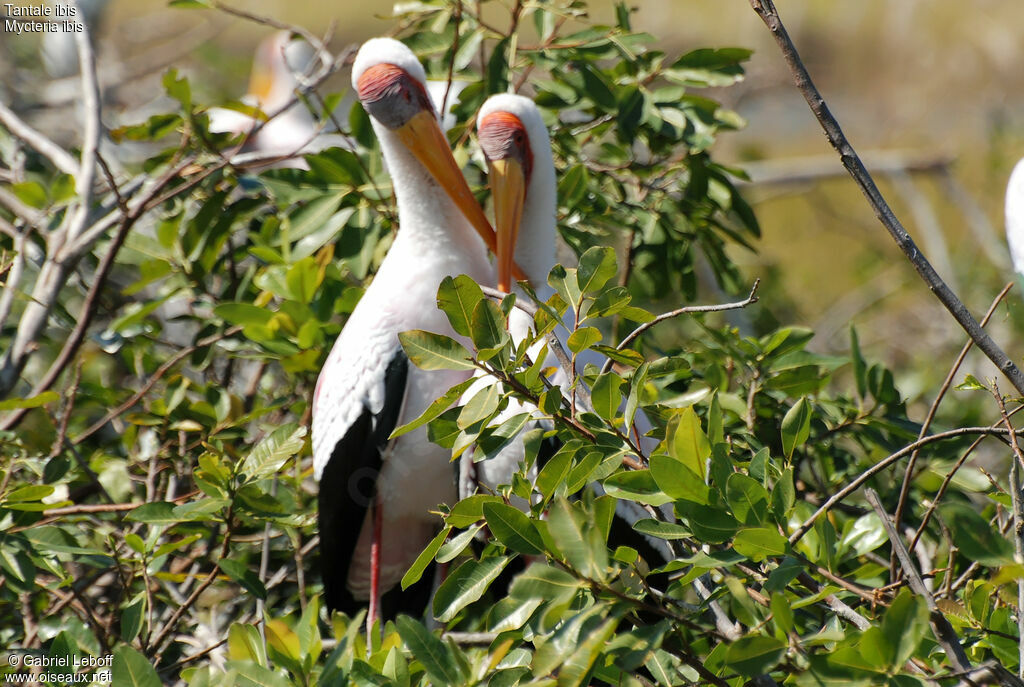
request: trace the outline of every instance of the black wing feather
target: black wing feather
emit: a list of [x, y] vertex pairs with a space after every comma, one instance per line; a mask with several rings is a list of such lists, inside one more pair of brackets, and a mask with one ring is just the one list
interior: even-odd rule
[[[397, 423], [404, 403], [409, 362], [403, 351], [398, 349], [385, 370], [384, 404], [380, 412], [375, 414], [366, 407], [335, 447], [321, 477], [318, 498], [318, 521], [321, 563], [326, 608], [352, 615], [367, 604], [354, 598], [346, 585], [352, 560], [362, 525], [376, 497], [377, 481], [382, 465], [382, 454]], [[420, 583], [403, 592], [398, 587], [382, 595], [382, 610], [385, 617], [393, 617], [398, 611], [421, 615], [429, 598], [432, 575], [425, 573]]]

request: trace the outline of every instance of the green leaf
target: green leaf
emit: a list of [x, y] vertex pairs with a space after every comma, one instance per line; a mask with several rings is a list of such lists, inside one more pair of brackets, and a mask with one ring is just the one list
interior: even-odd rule
[[7, 411], [21, 409], [28, 409], [35, 408], [57, 401], [60, 397], [58, 393], [54, 391], [46, 391], [32, 397], [26, 398], [13, 398], [0, 401], [0, 411]]
[[51, 485], [32, 485], [18, 488], [12, 491], [5, 497], [4, 502], [8, 504], [12, 503], [38, 501], [53, 494], [55, 488]]
[[733, 542], [733, 546], [736, 551], [746, 556], [755, 562], [759, 562], [770, 556], [782, 556], [787, 552], [788, 540], [775, 529], [766, 527], [755, 527], [741, 530], [736, 536]]
[[568, 347], [573, 353], [577, 354], [602, 341], [602, 336], [601, 331], [594, 327], [582, 327], [572, 332], [567, 341]]
[[539, 599], [543, 601], [557, 603], [567, 601], [574, 596], [582, 584], [573, 576], [564, 570], [550, 566], [544, 562], [534, 563], [525, 571], [516, 577], [511, 586], [509, 592], [512, 598], [523, 600]]
[[154, 524], [176, 524], [183, 519], [175, 515], [175, 504], [166, 502], [153, 502], [144, 504], [134, 509], [127, 514], [126, 519], [130, 521]]
[[490, 530], [496, 539], [511, 550], [526, 555], [540, 555], [543, 551], [544, 545], [541, 537], [532, 521], [518, 509], [500, 502], [485, 502], [483, 506], [483, 512]]
[[759, 525], [764, 523], [767, 517], [769, 495], [766, 489], [757, 481], [746, 475], [739, 473], [733, 473], [728, 478], [726, 486], [726, 498], [734, 515], [739, 522], [748, 525]]
[[266, 667], [254, 663], [242, 661], [228, 661], [225, 666], [239, 677], [238, 685], [246, 687], [292, 687], [292, 683], [288, 679]]
[[595, 412], [604, 419], [610, 421], [616, 416], [618, 409], [622, 402], [622, 395], [620, 390], [624, 382], [618, 374], [611, 371], [599, 376], [595, 381], [591, 390], [591, 399]]
[[500, 348], [508, 341], [509, 336], [505, 317], [498, 304], [489, 299], [482, 299], [474, 307], [470, 322], [470, 333], [474, 346], [481, 352]]
[[257, 574], [251, 570], [245, 563], [232, 559], [223, 558], [218, 561], [219, 568], [248, 591], [258, 598], [265, 599], [267, 592], [265, 586], [260, 580]]
[[146, 604], [146, 597], [140, 593], [137, 598], [125, 607], [121, 613], [121, 639], [126, 642], [131, 642], [138, 636], [142, 628]]
[[587, 189], [588, 175], [586, 166], [581, 164], [574, 164], [560, 176], [558, 183], [558, 196], [560, 203], [568, 207], [572, 207], [580, 201], [584, 196]]
[[567, 269], [560, 265], [556, 265], [551, 271], [548, 277], [548, 284], [560, 295], [563, 300], [573, 308], [573, 311], [578, 313], [582, 298], [582, 294], [577, 281], [577, 271], [574, 269]]
[[437, 297], [437, 305], [446, 315], [454, 331], [463, 336], [470, 336], [471, 322], [474, 309], [485, 298], [481, 289], [469, 276], [459, 275], [454, 278], [446, 276], [439, 286]]
[[267, 308], [245, 303], [222, 303], [214, 307], [214, 314], [232, 324], [247, 326], [267, 326], [273, 318], [275, 313]]
[[809, 400], [804, 396], [800, 401], [791, 407], [786, 413], [782, 421], [781, 430], [783, 449], [787, 459], [791, 458], [795, 448], [799, 447], [808, 439], [812, 412]]
[[927, 605], [924, 599], [911, 593], [909, 589], [903, 588], [885, 613], [881, 628], [887, 640], [895, 649], [895, 657], [894, 666], [901, 665], [910, 658], [929, 629], [929, 618]]
[[588, 519], [577, 504], [573, 504], [563, 498], [559, 498], [548, 511], [548, 529], [553, 540], [571, 566], [588, 578], [600, 581], [607, 577], [608, 559], [607, 547], [597, 528]]
[[113, 652], [112, 669], [112, 684], [127, 687], [162, 687], [162, 683], [155, 669], [144, 655], [127, 645], [122, 645], [115, 648]]
[[676, 509], [685, 519], [695, 537], [702, 542], [715, 544], [729, 541], [735, 534], [739, 525], [733, 517], [719, 508], [711, 506], [705, 506], [680, 500], [676, 502]]
[[424, 370], [475, 370], [470, 352], [463, 346], [449, 337], [420, 330], [413, 330], [399, 333], [399, 339], [406, 354], [413, 363]]
[[35, 209], [43, 209], [48, 203], [48, 198], [45, 188], [39, 183], [32, 181], [26, 181], [12, 184], [10, 188], [18, 199], [23, 203]]
[[795, 490], [793, 472], [792, 468], [787, 468], [782, 474], [776, 482], [771, 493], [771, 508], [776, 519], [779, 524], [785, 525], [790, 511], [793, 507], [795, 502]]
[[741, 638], [729, 646], [726, 655], [726, 664], [733, 670], [746, 677], [754, 677], [769, 673], [783, 658], [786, 648], [786, 644], [772, 637], [760, 635], [752, 635]]
[[251, 480], [256, 480], [271, 476], [278, 473], [287, 461], [301, 450], [305, 442], [306, 428], [295, 423], [289, 423], [276, 429], [256, 446], [245, 459], [240, 470]]
[[449, 622], [466, 606], [480, 599], [484, 592], [510, 561], [508, 556], [487, 558], [479, 561], [472, 559], [466, 561], [455, 570], [451, 572], [438, 589], [434, 597], [433, 606], [435, 617], [442, 622]]
[[775, 592], [771, 595], [770, 604], [770, 608], [775, 625], [782, 634], [786, 635], [794, 630], [794, 615], [789, 602], [784, 593]]
[[399, 615], [396, 621], [397, 629], [402, 640], [413, 655], [423, 666], [429, 678], [437, 685], [457, 685], [462, 683], [462, 678], [458, 666], [448, 646], [426, 629], [418, 622], [405, 615]]
[[433, 401], [419, 417], [410, 422], [395, 429], [388, 439], [396, 438], [430, 422], [438, 417], [454, 403], [459, 400], [467, 389], [477, 380], [474, 378], [470, 378], [450, 388], [444, 395]]
[[663, 492], [649, 470], [634, 470], [615, 473], [604, 480], [603, 485], [607, 493], [617, 498], [635, 501], [653, 506], [661, 506], [674, 500]]
[[662, 454], [655, 454], [649, 459], [650, 472], [658, 486], [666, 494], [674, 499], [684, 499], [701, 504], [707, 504], [709, 500], [709, 490], [701, 478], [688, 467], [672, 457]]
[[452, 527], [463, 528], [475, 523], [484, 518], [483, 506], [487, 503], [503, 502], [500, 496], [486, 494], [476, 494], [461, 500], [454, 505], [446, 518], [446, 523]]
[[580, 290], [585, 294], [597, 293], [616, 273], [617, 269], [615, 252], [612, 248], [604, 246], [592, 246], [581, 256], [577, 272], [577, 280]]
[[668, 540], [683, 539], [692, 536], [691, 532], [683, 526], [673, 523], [665, 522], [649, 518], [639, 520], [633, 524], [633, 529], [640, 533], [662, 539]]
[[710, 443], [702, 429], [700, 420], [691, 406], [676, 413], [669, 421], [666, 432], [666, 439], [669, 455], [681, 462], [703, 481], [707, 477], [706, 464], [711, 452]]
[[998, 532], [969, 505], [957, 503], [943, 503], [939, 508], [939, 512], [951, 531], [953, 542], [967, 559], [992, 567], [1007, 564], [1013, 562], [1013, 548], [1009, 541]]
[[452, 526], [446, 526], [435, 536], [419, 555], [401, 580], [401, 589], [404, 590], [418, 581], [429, 564], [444, 543], [452, 529]]

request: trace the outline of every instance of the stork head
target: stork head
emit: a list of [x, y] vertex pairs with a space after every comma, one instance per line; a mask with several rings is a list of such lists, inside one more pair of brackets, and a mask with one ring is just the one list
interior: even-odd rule
[[248, 91], [249, 96], [255, 99], [255, 104], [267, 111], [281, 106], [290, 99], [298, 83], [295, 75], [306, 70], [313, 58], [312, 50], [308, 43], [298, 40], [293, 41], [291, 33], [287, 31], [278, 31], [262, 41], [256, 50]]
[[[515, 255], [542, 250], [551, 255], [551, 259], [519, 259], [531, 281], [542, 284], [551, 265], [544, 263], [553, 261], [554, 231], [554, 176], [547, 130], [535, 103], [522, 96], [506, 94], [490, 97], [482, 107], [478, 119], [478, 139], [488, 165], [488, 178], [492, 192], [497, 243], [498, 289], [509, 291]], [[521, 250], [517, 250], [527, 198], [534, 205], [541, 203], [550, 206], [550, 217], [532, 217], [529, 223], [531, 232], [548, 231], [550, 236], [530, 235]], [[543, 213], [548, 208], [537, 208]]]
[[365, 110], [379, 125], [396, 135], [403, 146], [409, 150], [444, 190], [492, 250], [496, 247], [494, 231], [469, 188], [451, 152], [427, 92], [425, 73], [421, 64], [404, 44], [390, 38], [375, 38], [364, 43], [355, 59], [352, 75], [353, 85]]

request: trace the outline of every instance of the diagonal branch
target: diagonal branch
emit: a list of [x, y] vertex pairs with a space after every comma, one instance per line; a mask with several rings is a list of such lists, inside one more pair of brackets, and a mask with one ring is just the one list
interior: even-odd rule
[[981, 350], [1011, 382], [1018, 392], [1024, 395], [1024, 374], [979, 325], [964, 305], [937, 273], [902, 225], [878, 189], [872, 177], [848, 140], [811, 78], [775, 7], [773, 0], [750, 0], [751, 7], [769, 29], [780, 48], [797, 86], [847, 170], [869, 202], [879, 220], [890, 234], [925, 283]]
[[877, 493], [873, 489], [867, 488], [865, 493], [868, 501], [880, 519], [888, 535], [891, 544], [907, 577], [912, 592], [924, 598], [928, 608], [930, 621], [935, 637], [958, 672], [971, 670], [971, 665], [954, 629], [936, 604], [935, 600], [926, 587], [922, 578], [889, 516], [881, 504]]

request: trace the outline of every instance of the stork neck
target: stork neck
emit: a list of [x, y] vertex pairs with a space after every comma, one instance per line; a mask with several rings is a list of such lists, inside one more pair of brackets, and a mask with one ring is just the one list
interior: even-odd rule
[[[434, 256], [446, 257], [469, 254], [471, 262], [486, 261], [486, 250], [481, 240], [439, 184], [392, 132], [374, 121], [373, 125], [379, 139], [387, 168], [392, 178], [400, 225], [393, 248], [416, 251], [424, 260]], [[471, 265], [467, 265], [465, 271], [470, 271]]]
[[556, 261], [556, 188], [554, 168], [549, 147], [543, 155], [534, 152], [534, 166], [527, 189], [515, 255], [517, 263], [522, 267], [537, 290], [538, 296], [545, 290], [550, 296], [550, 290], [547, 286], [547, 277]]

